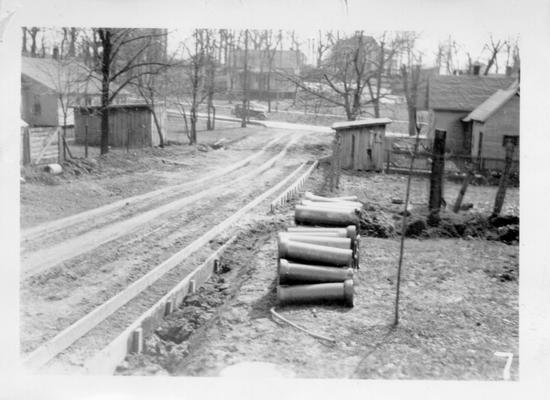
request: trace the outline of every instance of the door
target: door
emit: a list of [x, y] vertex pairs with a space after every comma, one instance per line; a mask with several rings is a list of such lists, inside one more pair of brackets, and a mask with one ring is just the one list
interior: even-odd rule
[[375, 129], [372, 134], [373, 139], [372, 150], [372, 169], [379, 171], [383, 170], [384, 156], [384, 142], [382, 132], [380, 129]]

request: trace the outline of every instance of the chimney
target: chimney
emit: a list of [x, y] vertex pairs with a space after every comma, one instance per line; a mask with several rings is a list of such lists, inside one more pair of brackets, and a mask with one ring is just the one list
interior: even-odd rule
[[480, 74], [481, 65], [479, 64], [474, 64], [473, 67], [473, 75], [477, 76], [481, 75]]
[[55, 47], [54, 45], [52, 53], [52, 58], [56, 60], [60, 59], [59, 58], [59, 49], [56, 45]]

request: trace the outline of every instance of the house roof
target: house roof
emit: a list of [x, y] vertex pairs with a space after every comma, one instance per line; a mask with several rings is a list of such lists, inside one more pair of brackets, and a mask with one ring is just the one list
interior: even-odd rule
[[428, 109], [464, 111], [472, 111], [499, 89], [506, 89], [514, 82], [514, 78], [506, 76], [461, 75], [442, 75], [430, 77], [428, 84]]
[[351, 129], [361, 127], [371, 126], [384, 125], [388, 124], [392, 122], [392, 120], [388, 118], [369, 118], [365, 119], [352, 121], [337, 122], [332, 125], [332, 129], [339, 130]]
[[100, 81], [94, 73], [88, 71], [86, 67], [74, 60], [66, 60], [60, 61], [49, 58], [40, 58], [22, 57], [21, 70], [22, 74], [40, 83], [55, 92], [77, 93], [100, 94]]
[[519, 94], [519, 84], [516, 82], [507, 89], [495, 91], [496, 92], [476, 108], [466, 117], [461, 120], [465, 122], [474, 121], [485, 122], [487, 119], [505, 104], [514, 96]]
[[[98, 74], [90, 70], [84, 65], [73, 59], [65, 59], [60, 61], [50, 58], [35, 58], [22, 56], [21, 70], [22, 76], [26, 76], [40, 83], [55, 92], [61, 92], [69, 94], [76, 94], [101, 95], [101, 79]], [[128, 95], [127, 91], [123, 89], [120, 94]]]

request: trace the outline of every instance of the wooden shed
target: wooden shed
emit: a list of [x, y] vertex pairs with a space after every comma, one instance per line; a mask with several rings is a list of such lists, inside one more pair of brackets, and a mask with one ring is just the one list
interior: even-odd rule
[[[154, 120], [150, 106], [145, 104], [117, 104], [108, 106], [109, 118], [109, 145], [113, 147], [141, 148], [146, 147], [156, 146], [160, 144], [159, 135]], [[77, 144], [84, 144], [86, 140], [86, 129], [87, 131], [87, 141], [89, 145], [100, 145], [101, 131], [101, 115], [99, 106], [90, 106], [86, 107], [75, 107], [74, 111], [75, 125], [75, 140]], [[164, 131], [166, 116], [166, 112], [159, 108], [156, 113], [161, 125], [161, 131]]]
[[384, 145], [385, 129], [386, 125], [392, 122], [389, 118], [372, 118], [367, 119], [334, 123], [332, 127], [336, 132], [336, 150], [341, 168], [346, 169], [374, 171], [382, 171], [384, 162]]

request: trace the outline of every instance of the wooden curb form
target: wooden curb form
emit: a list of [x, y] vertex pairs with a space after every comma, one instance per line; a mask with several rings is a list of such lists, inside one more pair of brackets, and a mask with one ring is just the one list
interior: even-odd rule
[[[197, 288], [208, 280], [214, 271], [215, 265], [219, 263], [219, 258], [224, 251], [237, 239], [235, 235], [212, 254], [198, 267], [181, 281], [171, 290], [149, 309], [145, 312], [102, 350], [85, 363], [84, 370], [89, 374], [112, 374], [116, 368], [130, 352], [134, 352], [134, 349], [144, 349], [144, 339], [153, 332], [167, 314], [166, 309], [177, 307], [187, 295], [193, 292], [191, 286], [194, 281]], [[136, 343], [134, 339], [135, 332], [141, 332], [137, 339], [141, 343]]]
[[282, 206], [284, 204], [299, 192], [302, 188], [305, 182], [312, 172], [318, 165], [318, 161], [316, 159], [308, 170], [282, 193], [270, 204], [270, 211], [273, 213], [278, 206]]
[[125, 289], [101, 305], [42, 345], [23, 358], [23, 365], [28, 368], [35, 369], [42, 366], [120, 308], [126, 304], [166, 273], [182, 262], [190, 255], [199, 249], [240, 219], [244, 214], [280, 189], [300, 171], [302, 167], [298, 168], [277, 184], [253, 200], [231, 216], [205, 233], [199, 238], [131, 284]]

